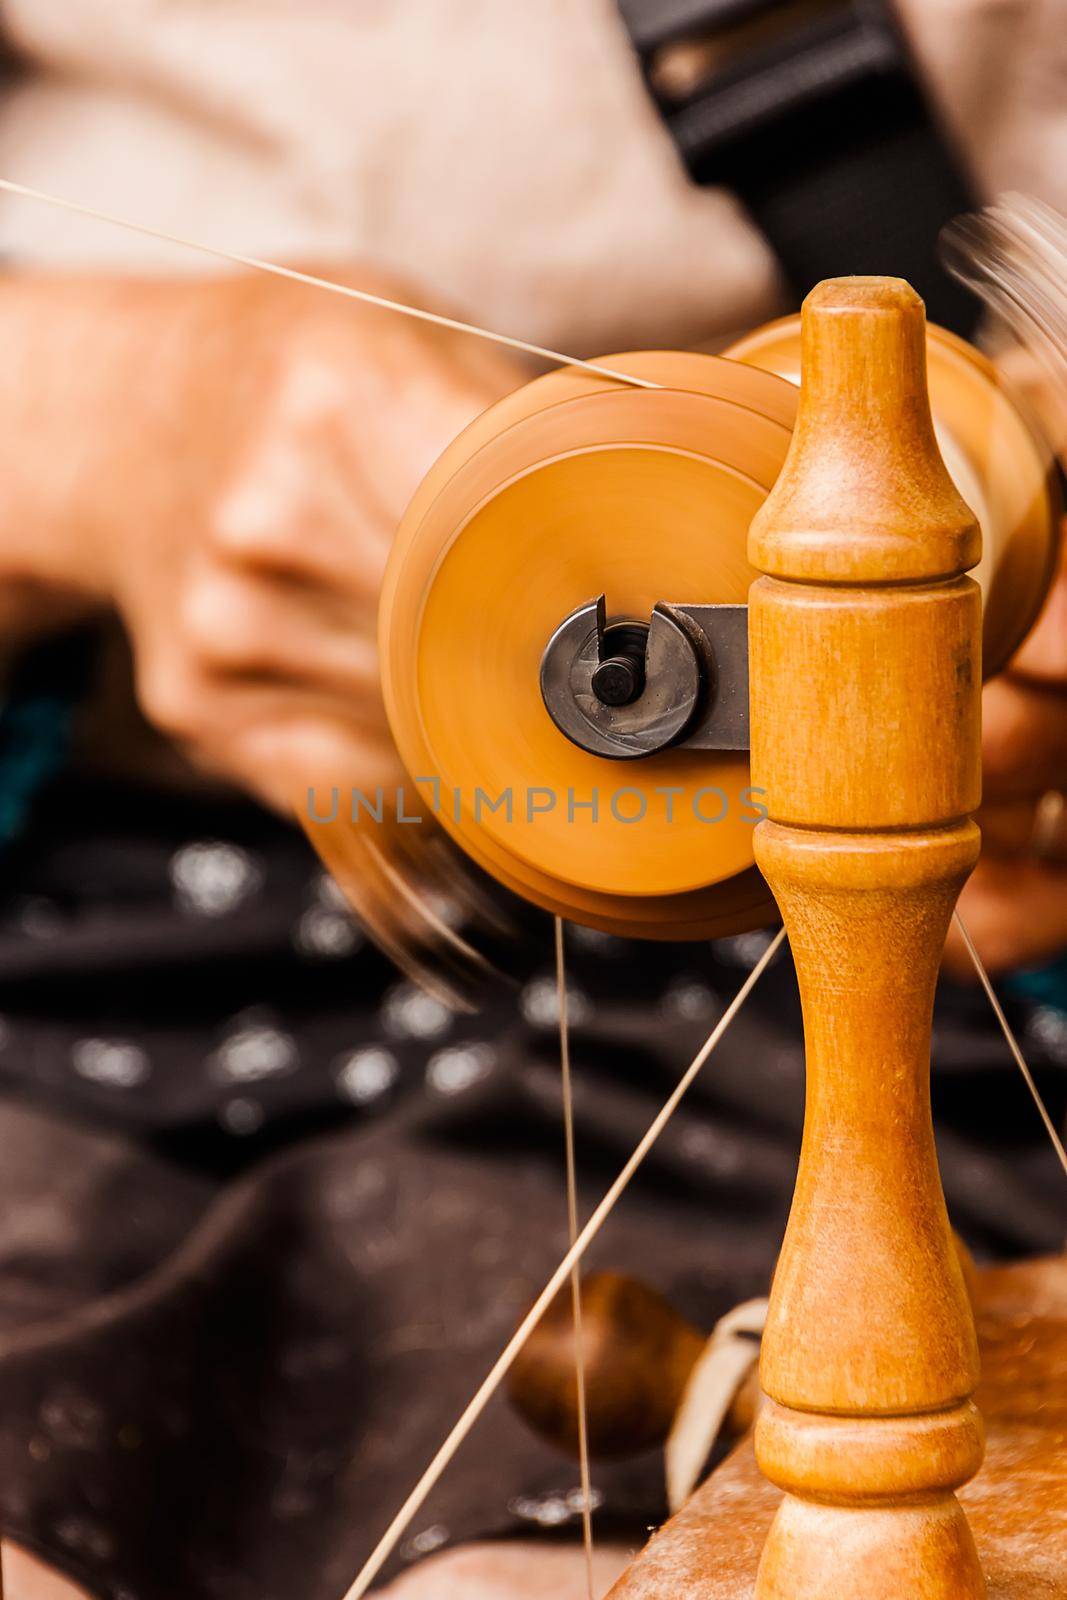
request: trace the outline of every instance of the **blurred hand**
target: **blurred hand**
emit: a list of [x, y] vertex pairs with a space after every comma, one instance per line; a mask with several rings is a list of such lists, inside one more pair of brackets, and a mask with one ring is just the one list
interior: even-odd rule
[[[983, 805], [977, 817], [983, 832], [983, 854], [960, 899], [960, 913], [986, 964], [993, 970], [1038, 964], [1067, 947], [1067, 713], [1067, 555], [1061, 552], [1060, 569], [1039, 621], [1006, 672], [986, 686], [983, 697]], [[949, 941], [948, 961], [964, 977], [974, 969], [955, 931]]]
[[[285, 811], [312, 781], [372, 788], [395, 770], [378, 689], [376, 610], [381, 577], [398, 520], [424, 472], [447, 443], [484, 407], [521, 381], [522, 371], [479, 342], [392, 314], [268, 280], [241, 277], [200, 284], [85, 286], [86, 297], [111, 295], [94, 319], [74, 301], [50, 309], [67, 320], [66, 360], [81, 372], [65, 440], [31, 438], [36, 482], [23, 485], [22, 500], [44, 523], [52, 577], [116, 607], [132, 641], [137, 694], [145, 714], [201, 767]], [[62, 396], [36, 366], [33, 378], [52, 417], [63, 412]], [[38, 503], [56, 477], [67, 482], [44, 518]]]
[[4, 1539], [2, 1548], [3, 1592], [5, 1600], [90, 1600], [88, 1593], [34, 1555], [16, 1544]]
[[[578, 1545], [519, 1540], [468, 1544], [428, 1558], [384, 1590], [379, 1600], [585, 1600], [588, 1593], [584, 1555]], [[594, 1593], [604, 1596], [634, 1554], [620, 1546], [598, 1542], [594, 1552]]]
[[510, 364], [472, 340], [391, 314], [265, 284], [216, 285], [177, 423], [184, 437], [170, 441], [171, 460], [181, 477], [175, 504], [150, 524], [129, 521], [112, 551], [113, 594], [133, 641], [139, 697], [147, 716], [205, 767], [238, 782], [281, 810], [312, 781], [369, 787], [392, 771], [392, 753], [379, 695], [375, 621], [381, 578], [398, 521], [420, 479], [440, 451], [478, 412], [521, 380]]

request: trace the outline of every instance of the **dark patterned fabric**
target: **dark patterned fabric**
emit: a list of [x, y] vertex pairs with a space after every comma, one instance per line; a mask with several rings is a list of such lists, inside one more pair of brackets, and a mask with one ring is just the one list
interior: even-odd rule
[[[366, 941], [300, 837], [249, 806], [209, 803], [69, 779], [50, 788], [9, 860], [0, 914], [0, 1508], [6, 1529], [110, 1600], [336, 1600], [566, 1247], [559, 1084], [550, 939], [519, 990], [476, 1017], [454, 1017], [401, 979]], [[786, 1216], [802, 1117], [803, 1063], [798, 1001], [788, 959], [774, 963], [598, 1241], [591, 1262], [641, 1275], [707, 1327], [738, 1299], [765, 1291]], [[569, 957], [582, 1209], [594, 1205], [762, 948], [762, 934], [702, 947], [636, 946], [571, 929]], [[945, 1180], [954, 1221], [980, 1255], [1013, 1255], [1059, 1247], [1067, 1225], [1067, 1190], [1029, 1100], [978, 995], [944, 989], [937, 1016], [935, 1096]], [[407, 1535], [393, 1570], [451, 1542], [486, 1534], [575, 1533], [577, 1469], [537, 1442], [498, 1397]], [[654, 1455], [595, 1472], [598, 1529], [636, 1539], [662, 1514], [662, 1462]], [[1047, 1003], [1014, 1009], [1054, 1116], [1063, 1119], [1067, 1015]]]

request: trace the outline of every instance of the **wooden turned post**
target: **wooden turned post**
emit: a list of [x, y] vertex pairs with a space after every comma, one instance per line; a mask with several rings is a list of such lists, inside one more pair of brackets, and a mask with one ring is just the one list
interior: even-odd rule
[[980, 845], [971, 814], [980, 792], [980, 596], [966, 573], [981, 553], [975, 519], [951, 483], [935, 442], [927, 394], [923, 303], [905, 282], [885, 277], [825, 281], [804, 306], [802, 391], [797, 428], [781, 476], [750, 530], [750, 560], [762, 572], [749, 597], [754, 783], [764, 789], [770, 818], [756, 829], [756, 858], [780, 905], [794, 953], [804, 1010], [808, 1076], [805, 1129], [795, 1196], [772, 1291], [760, 1378], [769, 1401], [756, 1428], [761, 1470], [786, 1492], [764, 1549], [757, 1584], [758, 1600], [971, 1600], [986, 1593], [971, 1533], [953, 1490], [974, 1475], [984, 1454], [981, 1420], [970, 1398], [979, 1374], [973, 1319], [945, 1211], [930, 1120], [929, 1053], [934, 986], [950, 915]]

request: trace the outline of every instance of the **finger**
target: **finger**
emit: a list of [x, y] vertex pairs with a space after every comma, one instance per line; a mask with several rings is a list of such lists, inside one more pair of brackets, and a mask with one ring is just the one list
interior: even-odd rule
[[286, 579], [252, 579], [206, 564], [183, 596], [179, 614], [180, 646], [205, 672], [220, 677], [271, 680], [349, 702], [357, 709], [360, 698], [378, 696], [379, 672], [373, 607], [334, 592]]
[[362, 797], [361, 814], [391, 813], [395, 802], [406, 813], [402, 796], [396, 797], [406, 778], [386, 727], [361, 727], [329, 708], [314, 709], [277, 700], [263, 708], [213, 754], [246, 788], [281, 814], [300, 817], [310, 811], [321, 820], [337, 808], [349, 812], [358, 797]]
[[90, 1600], [89, 1592], [74, 1584], [57, 1570], [21, 1546], [5, 1539], [2, 1546], [2, 1561], [4, 1592], [12, 1600]]
[[1023, 677], [1048, 685], [1059, 685], [1067, 689], [1067, 527], [1061, 531], [1061, 542], [1056, 573], [1038, 620], [1011, 663], [1010, 673], [1012, 677]]
[[1031, 854], [1045, 861], [1060, 866], [1067, 866], [1067, 797], [1060, 789], [1045, 792], [1038, 802], [1035, 809], [1031, 843]]
[[264, 439], [221, 499], [210, 530], [210, 551], [237, 572], [292, 578], [368, 600], [377, 596], [399, 513], [397, 508], [384, 515], [359, 476], [340, 476], [335, 464], [323, 461], [325, 445], [320, 434], [310, 449], [287, 433]]
[[1029, 797], [1024, 799], [983, 804], [974, 818], [981, 830], [983, 851], [995, 854], [1000, 857], [1032, 856], [1037, 808], [1037, 802]]
[[1044, 792], [1036, 801], [1030, 799], [982, 805], [975, 817], [982, 833], [983, 851], [1003, 858], [1026, 857], [1067, 866], [1067, 797], [1059, 789]]
[[[421, 1562], [413, 1571], [397, 1579], [382, 1595], [380, 1600], [583, 1600], [588, 1593], [584, 1556], [579, 1546], [519, 1540], [514, 1542], [480, 1543], [459, 1547]], [[621, 1545], [598, 1543], [593, 1556], [595, 1593], [604, 1595], [627, 1565], [633, 1553]]]
[[[335, 695], [275, 677], [227, 676], [210, 669], [183, 650], [156, 650], [135, 652], [135, 681], [138, 701], [147, 719], [201, 769], [250, 789], [286, 810], [291, 788], [303, 781], [304, 770], [321, 770], [323, 782], [359, 782], [364, 777], [364, 754], [393, 750], [378, 681], [362, 686], [359, 693]], [[340, 730], [330, 744], [330, 760], [286, 754], [287, 731], [316, 724]]]
[[[1044, 963], [1067, 945], [1067, 869], [1038, 861], [1006, 860], [983, 856], [963, 891], [959, 903], [960, 914], [988, 970], [997, 972]], [[954, 927], [946, 949], [946, 963], [957, 976], [974, 977], [972, 963]]]
[[[217, 520], [219, 549], [237, 563], [252, 568], [304, 574], [315, 581], [377, 590], [397, 524], [419, 481], [442, 450], [488, 403], [517, 386], [518, 376], [510, 364], [498, 371], [468, 370], [467, 360], [453, 359], [435, 343], [425, 348], [391, 349], [377, 367], [360, 360], [357, 349], [348, 365], [337, 363], [337, 326], [331, 322], [322, 351], [306, 338], [282, 375], [272, 407], [247, 445], [238, 473], [221, 502]], [[404, 325], [398, 338], [420, 345], [419, 333]]]
[[983, 785], [986, 796], [993, 799], [1020, 798], [1067, 787], [1067, 691], [1003, 676], [987, 684], [983, 696]]

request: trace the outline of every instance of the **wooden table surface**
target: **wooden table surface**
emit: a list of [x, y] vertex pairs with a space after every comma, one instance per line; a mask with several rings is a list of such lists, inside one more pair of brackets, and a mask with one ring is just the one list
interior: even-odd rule
[[[986, 1270], [978, 1275], [977, 1316], [982, 1355], [982, 1382], [975, 1397], [987, 1421], [987, 1455], [980, 1473], [959, 1492], [972, 1527], [989, 1587], [989, 1600], [1067, 1600], [1067, 1256], [1063, 1257]], [[655, 1536], [612, 1590], [608, 1600], [750, 1600], [763, 1541], [781, 1495], [757, 1471], [749, 1437]]]

